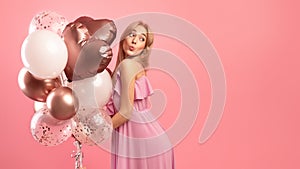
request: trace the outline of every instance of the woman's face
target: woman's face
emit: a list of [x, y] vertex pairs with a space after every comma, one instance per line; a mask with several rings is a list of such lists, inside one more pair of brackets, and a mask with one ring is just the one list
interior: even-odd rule
[[140, 54], [143, 50], [145, 48], [147, 36], [147, 31], [144, 27], [140, 25], [133, 29], [133, 31], [129, 33], [130, 34], [126, 36], [123, 42], [123, 49], [126, 55], [126, 57], [128, 56], [132, 56]]

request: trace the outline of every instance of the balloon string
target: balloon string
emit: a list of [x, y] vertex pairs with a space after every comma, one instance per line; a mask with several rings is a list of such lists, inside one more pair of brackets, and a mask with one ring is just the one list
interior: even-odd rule
[[81, 150], [82, 145], [81, 144], [78, 140], [74, 141], [74, 143], [73, 143], [76, 148], [76, 152], [74, 149], [73, 152], [71, 155], [72, 158], [75, 158], [75, 169], [82, 169], [83, 167], [82, 163], [83, 155], [82, 151]]
[[59, 75], [59, 79], [60, 81], [62, 86], [67, 86], [68, 82], [67, 83], [68, 80], [64, 71]]

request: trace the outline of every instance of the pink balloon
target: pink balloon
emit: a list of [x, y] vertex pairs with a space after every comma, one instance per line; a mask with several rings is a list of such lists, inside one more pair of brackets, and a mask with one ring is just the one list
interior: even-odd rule
[[49, 30], [57, 34], [61, 37], [62, 37], [62, 33], [64, 29], [68, 23], [67, 19], [61, 15], [55, 12], [51, 11], [44, 11], [42, 12], [41, 12], [36, 15], [35, 15], [30, 24], [29, 30], [29, 34], [37, 30], [42, 30], [44, 29]]
[[31, 120], [31, 126], [30, 124], [31, 132], [31, 133], [34, 139], [41, 144], [45, 146], [56, 146], [66, 141], [72, 134], [72, 126], [73, 124], [71, 120], [67, 120], [63, 121], [59, 120], [56, 119], [51, 116], [48, 109], [46, 108], [42, 108], [34, 114]]

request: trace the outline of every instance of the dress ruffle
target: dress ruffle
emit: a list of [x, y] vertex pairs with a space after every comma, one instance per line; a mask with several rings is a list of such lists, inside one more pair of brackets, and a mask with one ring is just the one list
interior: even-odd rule
[[[150, 82], [146, 76], [141, 76], [141, 77], [135, 80], [134, 95], [134, 100], [139, 100], [144, 99], [153, 94], [153, 90], [151, 85]], [[117, 72], [117, 78], [116, 83], [114, 89], [114, 91], [118, 93], [119, 97], [121, 93], [121, 87], [120, 74], [121, 73]]]
[[147, 77], [145, 76], [143, 76], [141, 77], [135, 81], [135, 85], [134, 89], [135, 89], [134, 99], [137, 100], [144, 99], [153, 94], [153, 90], [151, 85]]
[[[141, 76], [141, 77], [135, 80], [134, 93], [134, 100], [137, 101], [141, 101], [145, 99], [146, 99], [153, 94], [153, 89], [148, 78], [145, 76]], [[112, 96], [106, 105], [107, 112], [109, 115], [113, 115], [116, 113], [116, 109], [114, 106], [113, 98], [114, 94]], [[117, 72], [117, 79], [115, 83], [114, 90], [114, 91], [120, 98], [121, 91], [121, 87], [120, 74], [121, 73]], [[135, 102], [136, 104], [135, 103], [136, 108], [140, 107], [140, 104], [138, 103], [143, 103], [143, 105], [147, 105], [143, 102]]]

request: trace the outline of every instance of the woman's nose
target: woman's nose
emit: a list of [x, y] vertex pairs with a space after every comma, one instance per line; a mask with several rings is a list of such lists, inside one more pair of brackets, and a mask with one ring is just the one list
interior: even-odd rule
[[132, 42], [132, 44], [136, 44], [137, 41], [135, 40], [137, 40], [136, 37], [133, 37]]

